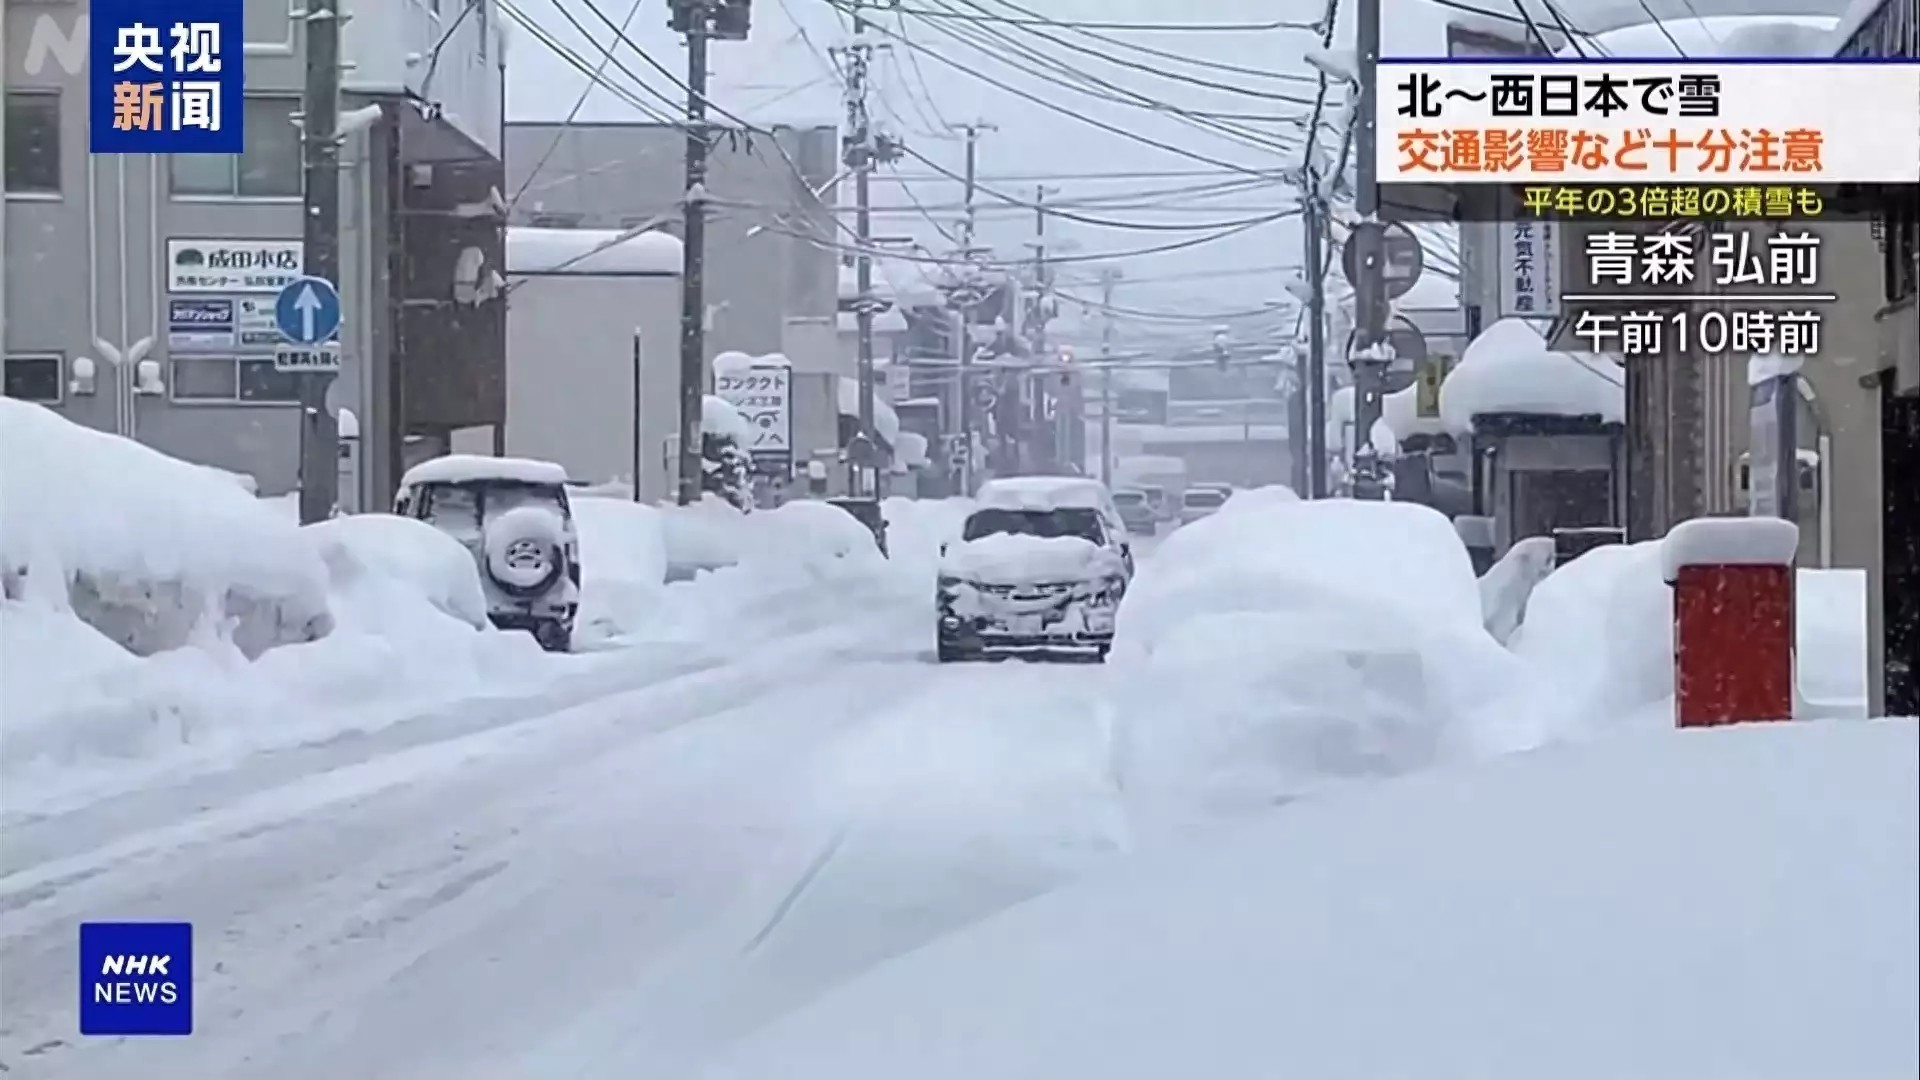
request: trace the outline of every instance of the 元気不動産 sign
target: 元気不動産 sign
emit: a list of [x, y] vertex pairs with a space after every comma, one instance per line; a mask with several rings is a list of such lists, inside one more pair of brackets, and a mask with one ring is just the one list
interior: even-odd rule
[[[1708, 60], [1567, 62], [1553, 59], [1458, 63], [1445, 60], [1383, 59], [1380, 63], [1375, 146], [1384, 183], [1509, 184], [1552, 182], [1617, 184], [1694, 182], [1727, 184], [1772, 182], [1887, 184], [1920, 184], [1920, 65], [1769, 61], [1751, 63]], [[1878, 103], [1871, 113], [1860, 108], [1863, 101]]]
[[238, 154], [244, 149], [243, 101], [244, 61], [243, 0], [91, 0], [88, 55], [90, 152], [98, 154]]

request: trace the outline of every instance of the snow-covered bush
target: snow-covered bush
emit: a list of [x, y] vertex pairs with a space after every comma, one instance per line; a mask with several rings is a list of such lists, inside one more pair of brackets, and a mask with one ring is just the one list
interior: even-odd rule
[[719, 496], [740, 511], [751, 511], [754, 503], [751, 475], [752, 460], [748, 447], [752, 440], [751, 427], [737, 409], [722, 399], [709, 395], [703, 399], [702, 446], [703, 491]]
[[1479, 579], [1483, 619], [1488, 632], [1501, 642], [1506, 644], [1525, 619], [1528, 603], [1534, 588], [1554, 569], [1555, 543], [1552, 537], [1536, 536], [1519, 540]]
[[250, 658], [278, 645], [319, 639], [333, 627], [326, 594], [327, 571], [312, 546], [303, 542], [296, 525], [247, 492], [231, 475], [178, 460], [126, 439], [84, 428], [38, 405], [0, 398], [0, 571], [7, 597], [67, 609], [130, 652], [145, 655], [179, 647], [202, 631], [229, 640]]

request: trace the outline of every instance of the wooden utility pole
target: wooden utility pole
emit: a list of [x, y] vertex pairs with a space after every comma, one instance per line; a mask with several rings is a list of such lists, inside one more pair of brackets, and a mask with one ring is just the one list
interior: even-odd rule
[[[304, 155], [303, 202], [303, 275], [326, 280], [338, 290], [340, 273], [340, 141], [338, 131], [338, 105], [340, 85], [339, 13], [337, 0], [309, 0], [303, 26], [305, 49], [305, 78], [301, 120]], [[328, 410], [326, 396], [336, 377], [334, 373], [305, 373], [298, 376], [301, 411], [299, 458], [299, 514], [303, 525], [330, 519], [338, 499], [339, 443], [337, 418]]]

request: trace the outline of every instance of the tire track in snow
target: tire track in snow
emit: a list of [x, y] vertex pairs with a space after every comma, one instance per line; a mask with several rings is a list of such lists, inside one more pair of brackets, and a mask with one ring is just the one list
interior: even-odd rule
[[[334, 1070], [354, 1041], [332, 1042], [339, 1031], [380, 1022], [370, 1005], [390, 983], [440, 979], [442, 992], [469, 992], [486, 981], [485, 943], [532, 932], [538, 938], [609, 918], [602, 906], [677, 902], [676, 891], [699, 893], [727, 883], [700, 877], [693, 881], [649, 880], [619, 867], [578, 921], [573, 892], [610, 876], [601, 867], [624, 841], [663, 849], [669, 862], [675, 838], [645, 835], [683, 817], [726, 778], [729, 749], [715, 743], [760, 745], [767, 768], [778, 770], [795, 747], [859, 721], [887, 699], [837, 711], [852, 684], [812, 679], [833, 657], [876, 655], [896, 674], [861, 683], [884, 693], [922, 679], [893, 658], [897, 617], [842, 628], [778, 655], [763, 650], [718, 673], [619, 697], [556, 716], [534, 733], [465, 767], [326, 804], [326, 813], [285, 816], [277, 833], [257, 831], [257, 820], [222, 841], [144, 855], [157, 863], [152, 875], [118, 864], [99, 884], [32, 911], [39, 926], [30, 930], [9, 918], [6, 962], [11, 1033], [0, 1044], [34, 1031], [71, 1028], [70, 941], [64, 916], [106, 912], [189, 918], [216, 931], [204, 946], [198, 1000], [208, 1019], [191, 1047], [135, 1050], [89, 1045], [47, 1057], [78, 1075], [104, 1075], [138, 1064], [146, 1076], [264, 1075], [253, 1063], [285, 1057]], [[370, 1076], [436, 1071], [448, 1042], [456, 1042], [474, 1026], [467, 1021], [409, 1049], [420, 1068], [387, 1072], [393, 1064], [376, 1056], [355, 1072]], [[720, 906], [710, 894], [674, 918], [694, 924]], [[544, 973], [563, 988], [571, 977], [564, 969]], [[504, 1000], [496, 991], [482, 1008], [498, 1009]], [[580, 729], [562, 740], [552, 726]]]
[[1126, 846], [1125, 823], [1111, 788], [1112, 722], [1103, 667], [1015, 663], [934, 667], [926, 686], [816, 759], [812, 782], [825, 815], [810, 847], [795, 849], [789, 869], [626, 989], [616, 991], [586, 1017], [510, 1062], [519, 1071], [563, 1071], [570, 1075], [679, 1078], [716, 1050], [877, 964], [1057, 886]]

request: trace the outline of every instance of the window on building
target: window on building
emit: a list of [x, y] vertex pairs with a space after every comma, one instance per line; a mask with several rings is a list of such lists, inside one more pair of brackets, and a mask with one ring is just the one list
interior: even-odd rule
[[37, 90], [8, 90], [5, 95], [4, 190], [10, 193], [58, 193], [61, 187], [60, 162], [60, 98], [57, 92]]
[[276, 371], [270, 357], [209, 357], [184, 356], [172, 358], [171, 398], [180, 401], [271, 403], [293, 403], [299, 401], [299, 382], [297, 376]]
[[4, 396], [21, 400], [48, 403], [56, 403], [62, 400], [64, 384], [62, 358], [57, 355], [9, 355], [4, 358]]
[[247, 44], [278, 45], [290, 45], [292, 38], [290, 16], [293, 0], [244, 0], [243, 12], [245, 36]]
[[298, 99], [282, 97], [248, 97], [243, 104], [245, 151], [237, 155], [173, 155], [170, 160], [172, 191], [181, 195], [256, 197], [298, 197], [302, 191], [300, 132], [293, 126], [293, 115], [298, 109]]
[[585, 215], [578, 213], [539, 213], [531, 216], [530, 223], [531, 227], [546, 228], [557, 228], [568, 229], [581, 227]]

